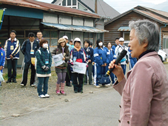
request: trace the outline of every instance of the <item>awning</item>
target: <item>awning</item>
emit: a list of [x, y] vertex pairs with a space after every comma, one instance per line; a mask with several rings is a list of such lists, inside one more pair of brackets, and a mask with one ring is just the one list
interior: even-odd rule
[[121, 27], [117, 30], [120, 31], [130, 31], [131, 29], [127, 26], [123, 27]]
[[61, 30], [67, 30], [74, 31], [89, 32], [98, 33], [109, 32], [106, 30], [98, 29], [94, 27], [82, 26], [69, 25], [57, 24], [51, 23], [41, 22], [43, 25], [51, 27], [57, 28]]

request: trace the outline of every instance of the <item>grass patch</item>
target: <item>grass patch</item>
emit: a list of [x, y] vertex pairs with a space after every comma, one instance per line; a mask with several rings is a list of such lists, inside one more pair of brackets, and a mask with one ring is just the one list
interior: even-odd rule
[[[4, 80], [8, 80], [8, 74], [6, 73], [7, 74], [3, 74], [3, 76]], [[16, 79], [21, 79], [22, 78], [22, 74], [17, 74]]]
[[168, 64], [168, 62], [164, 62], [164, 64]]

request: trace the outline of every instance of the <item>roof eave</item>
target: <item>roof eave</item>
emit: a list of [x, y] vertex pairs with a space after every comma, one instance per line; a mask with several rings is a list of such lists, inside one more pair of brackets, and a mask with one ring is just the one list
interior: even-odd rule
[[135, 9], [134, 10], [135, 12], [140, 14], [151, 19], [156, 21], [160, 23], [161, 24], [168, 24], [168, 23], [164, 22], [161, 21], [157, 19], [145, 14], [140, 12]]

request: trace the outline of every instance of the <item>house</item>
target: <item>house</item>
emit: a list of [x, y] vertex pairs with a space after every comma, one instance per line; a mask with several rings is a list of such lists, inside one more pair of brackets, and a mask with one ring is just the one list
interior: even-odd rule
[[[43, 38], [48, 40], [50, 47], [51, 51], [54, 49], [57, 44], [58, 39], [66, 34], [69, 38], [69, 40], [78, 37], [82, 40], [82, 44], [83, 46], [83, 41], [86, 39], [90, 40], [95, 46], [95, 41], [99, 38], [103, 39], [103, 35], [106, 30], [104, 30], [104, 25], [95, 24], [100, 21], [100, 17], [96, 14], [90, 13], [83, 11], [71, 8], [64, 7], [60, 6], [32, 0], [1, 0], [0, 3], [0, 9], [5, 8], [6, 8], [5, 14], [3, 22], [2, 28], [0, 31], [0, 43], [1, 41], [3, 45], [4, 44], [6, 39], [8, 39], [10, 31], [14, 29], [17, 33], [17, 38], [19, 39], [21, 46], [25, 39], [28, 39], [28, 33], [31, 32], [37, 33], [37, 31], [42, 31], [43, 33]], [[21, 52], [20, 58], [18, 62], [18, 66], [21, 66], [23, 60], [23, 56]]]
[[73, 8], [85, 11], [92, 13], [96, 13], [103, 18], [107, 20], [107, 19], [111, 19], [119, 15], [120, 13], [113, 8], [105, 2], [103, 1], [105, 0], [53, 0], [52, 4], [54, 4], [67, 7]]
[[157, 23], [159, 27], [160, 31], [160, 48], [167, 52], [168, 54], [168, 12], [166, 12], [145, 7], [141, 6], [138, 6], [130, 10], [125, 12], [114, 18], [108, 22], [105, 23], [105, 30], [108, 30], [109, 32], [104, 34], [104, 41], [107, 42], [112, 42], [112, 44], [115, 44], [115, 38], [120, 37], [124, 37], [125, 41], [129, 42], [129, 38], [130, 28], [128, 27], [129, 23], [129, 21], [133, 20], [146, 19], [150, 20]]

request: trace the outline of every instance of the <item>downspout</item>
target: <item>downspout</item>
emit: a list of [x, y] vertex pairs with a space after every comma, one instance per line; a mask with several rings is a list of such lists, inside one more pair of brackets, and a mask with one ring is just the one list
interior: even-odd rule
[[161, 26], [160, 29], [160, 38], [159, 45], [159, 49], [161, 49], [161, 36], [162, 30], [161, 29], [166, 27], [167, 25], [166, 23], [165, 26]]

